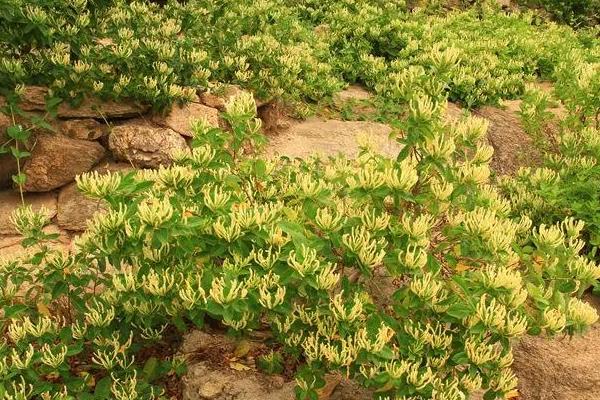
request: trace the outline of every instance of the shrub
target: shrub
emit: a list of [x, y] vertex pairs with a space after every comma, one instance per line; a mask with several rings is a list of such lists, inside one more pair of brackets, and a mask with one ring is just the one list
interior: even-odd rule
[[[544, 165], [540, 168], [530, 168], [521, 170], [515, 180], [505, 179], [502, 184], [505, 191], [510, 197], [517, 215], [528, 214], [535, 223], [554, 223], [570, 216], [585, 222], [584, 235], [589, 246], [585, 249], [597, 257], [597, 247], [600, 243], [600, 222], [597, 217], [600, 210], [598, 186], [600, 179], [600, 144], [598, 140], [600, 132], [600, 100], [597, 95], [600, 90], [600, 64], [596, 62], [586, 62], [579, 53], [572, 53], [557, 67], [554, 97], [558, 98], [565, 109], [565, 115], [557, 119], [547, 109], [550, 103], [554, 101], [552, 95], [530, 88], [522, 106], [522, 115], [525, 127], [537, 135], [538, 141], [546, 151]], [[543, 126], [550, 122], [559, 126], [554, 133], [544, 131]]]
[[536, 26], [530, 14], [505, 14], [492, 8], [479, 6], [464, 12], [450, 12], [443, 16], [431, 15], [431, 9], [407, 10], [404, 0], [390, 2], [367, 0], [291, 1], [283, 0], [210, 2], [195, 0], [183, 2], [169, 1], [163, 6], [141, 1], [42, 1], [30, 4], [21, 0], [0, 3], [0, 89], [11, 90], [19, 84], [34, 84], [50, 86], [53, 96], [78, 103], [85, 96], [93, 95], [109, 99], [127, 98], [151, 104], [160, 111], [177, 102], [190, 101], [198, 90], [206, 90], [218, 82], [238, 84], [252, 90], [262, 99], [281, 98], [290, 102], [315, 101], [331, 95], [347, 82], [362, 82], [387, 99], [396, 103], [407, 101], [403, 92], [407, 81], [422, 80], [425, 93], [434, 97], [443, 91], [453, 100], [462, 102], [468, 107], [497, 102], [502, 98], [514, 98], [522, 93], [525, 81], [541, 76], [550, 77], [562, 54], [584, 47], [579, 36], [568, 28], [551, 25]]
[[[395, 161], [375, 154], [366, 142], [358, 159], [268, 160], [245, 153], [260, 140], [253, 99], [244, 95], [229, 103], [225, 115], [233, 135], [198, 121], [192, 150], [175, 153], [176, 165], [124, 175], [89, 173], [78, 178], [79, 188], [90, 197], [106, 200], [109, 210], [94, 217], [71, 255], [43, 247], [45, 219], [25, 208], [15, 214], [15, 224], [27, 238], [24, 243], [37, 249], [31, 258], [5, 262], [0, 269], [0, 288], [6, 343], [0, 347], [1, 387], [6, 398], [162, 398], [154, 376], [133, 357], [138, 349], [159, 339], [170, 325], [183, 330], [192, 325], [202, 327], [206, 319], [217, 320], [239, 334], [256, 329], [270, 329], [284, 346], [283, 353], [303, 365], [297, 372], [297, 397], [314, 400], [325, 371], [338, 370], [376, 390], [376, 398], [433, 399], [459, 399], [482, 387], [488, 399], [513, 396], [517, 381], [511, 370], [511, 340], [527, 333], [577, 333], [598, 319], [594, 309], [577, 298], [600, 274], [600, 267], [577, 254], [584, 243], [578, 238], [581, 224], [573, 219], [532, 229], [528, 217], [510, 219], [511, 205], [488, 183], [491, 148], [484, 143], [486, 124], [476, 117], [445, 123], [442, 117], [444, 104], [424, 97], [413, 98], [406, 125], [405, 149]], [[382, 270], [398, 282], [390, 309], [374, 303], [364, 284]], [[164, 361], [156, 371], [180, 370], [180, 360]], [[277, 369], [278, 361], [263, 359], [263, 367]]]
[[600, 1], [596, 0], [529, 0], [521, 2], [530, 7], [538, 7], [543, 9], [550, 13], [556, 20], [570, 25], [575, 27], [594, 26], [600, 22]]

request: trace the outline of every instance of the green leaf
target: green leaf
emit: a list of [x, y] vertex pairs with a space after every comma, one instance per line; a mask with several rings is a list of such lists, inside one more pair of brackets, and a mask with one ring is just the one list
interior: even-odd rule
[[266, 165], [264, 161], [259, 159], [255, 161], [254, 166], [254, 172], [257, 177], [262, 178], [266, 176]]
[[4, 314], [4, 318], [7, 319], [13, 318], [18, 316], [22, 314], [30, 309], [28, 306], [21, 304], [17, 304], [15, 305], [10, 306], [6, 306], [3, 308]]
[[26, 151], [23, 151], [17, 148], [18, 147], [11, 146], [10, 150], [12, 155], [17, 159], [20, 159], [28, 157], [32, 154]]
[[472, 311], [467, 305], [460, 303], [455, 303], [450, 306], [446, 312], [446, 314], [458, 319], [462, 319], [470, 315]]
[[278, 225], [284, 232], [291, 236], [293, 240], [296, 245], [308, 244], [308, 240], [304, 233], [304, 228], [299, 224], [294, 222], [288, 221], [281, 221]]
[[111, 392], [112, 380], [110, 376], [106, 376], [99, 381], [96, 385], [94, 392], [94, 400], [107, 400], [111, 398]]
[[26, 130], [20, 125], [12, 125], [7, 128], [6, 132], [9, 137], [15, 140], [22, 142], [26, 141], [29, 137], [30, 136], [30, 132]]
[[156, 357], [150, 357], [145, 363], [142, 372], [147, 381], [151, 382], [158, 377], [158, 366], [159, 365], [158, 360]]
[[21, 186], [25, 184], [26, 182], [27, 176], [23, 173], [19, 173], [21, 174], [16, 174], [11, 177], [13, 181], [16, 185]]

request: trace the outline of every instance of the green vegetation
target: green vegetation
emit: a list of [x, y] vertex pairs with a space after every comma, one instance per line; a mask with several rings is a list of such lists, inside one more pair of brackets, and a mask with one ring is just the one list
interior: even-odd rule
[[526, 6], [540, 8], [548, 12], [555, 20], [577, 27], [593, 26], [600, 23], [600, 0], [523, 0], [520, 2]]
[[[588, 255], [598, 244], [599, 126], [600, 46], [593, 34], [555, 25], [535, 25], [528, 14], [505, 15], [485, 2], [472, 9], [440, 16], [427, 9], [410, 12], [399, 1], [193, 1], [168, 3], [164, 8], [140, 2], [43, 1], [34, 6], [17, 1], [0, 2], [1, 88], [19, 94], [23, 84], [48, 84], [55, 98], [77, 101], [86, 95], [143, 101], [161, 109], [217, 82], [238, 83], [264, 98], [281, 98], [293, 102], [320, 100], [351, 81], [363, 83], [397, 109], [398, 140], [405, 146], [396, 159], [381, 157], [365, 141], [358, 159], [294, 160], [261, 158], [259, 150], [264, 141], [252, 96], [241, 94], [226, 105], [227, 130], [210, 128], [204, 120], [196, 122], [192, 149], [174, 154], [175, 165], [125, 174], [84, 174], [77, 179], [80, 189], [88, 196], [108, 202], [108, 212], [96, 215], [70, 255], [48, 248], [44, 217], [25, 207], [13, 219], [33, 255], [0, 263], [1, 326], [6, 338], [0, 346], [0, 399], [163, 399], [164, 377], [184, 374], [185, 360], [140, 357], [143, 352], [173, 332], [218, 322], [240, 337], [255, 329], [268, 329], [282, 350], [262, 356], [257, 363], [266, 373], [279, 373], [288, 359], [295, 366], [298, 399], [315, 399], [328, 371], [339, 371], [374, 390], [376, 399], [461, 400], [481, 388], [486, 400], [515, 397], [517, 380], [511, 371], [513, 339], [526, 334], [579, 334], [598, 319], [596, 311], [578, 298], [600, 277], [600, 267]], [[555, 140], [548, 142], [546, 166], [521, 171], [516, 181], [504, 180], [498, 189], [488, 165], [494, 151], [486, 142], [487, 122], [472, 116], [449, 122], [444, 117], [447, 98], [474, 106], [524, 95], [522, 114], [530, 131], [540, 137], [552, 98], [525, 85], [540, 77], [556, 81], [556, 99], [567, 107]], [[365, 284], [382, 269], [400, 282], [386, 309], [372, 299]], [[8, 136], [20, 141], [24, 131], [12, 128]]]
[[[573, 217], [585, 222], [585, 237], [589, 246], [585, 249], [590, 252], [598, 259], [597, 248], [600, 243], [600, 199], [599, 195], [600, 171], [598, 164], [600, 160], [600, 71], [600, 62], [586, 62], [578, 55], [572, 54], [569, 61], [561, 63], [554, 74], [557, 78], [554, 95], [534, 89], [530, 89], [524, 99], [522, 110], [522, 118], [529, 131], [537, 137], [538, 146], [545, 149], [544, 165], [540, 168], [521, 170], [516, 180], [505, 178], [503, 185], [515, 208], [515, 215], [527, 214], [537, 223], [553, 223], [567, 217]], [[547, 109], [557, 98], [565, 108], [564, 114], [556, 117]], [[547, 123], [557, 125], [556, 133], [548, 134], [542, 130]]]
[[442, 93], [469, 106], [496, 102], [501, 98], [512, 98], [522, 93], [525, 81], [540, 77], [552, 79], [554, 70], [564, 55], [573, 51], [589, 49], [589, 44], [568, 28], [555, 25], [534, 26], [529, 14], [504, 14], [492, 6], [479, 6], [467, 12], [453, 12], [438, 17], [425, 9], [408, 12], [403, 1], [376, 1], [356, 0], [334, 1], [187, 1], [181, 4], [172, 0], [163, 7], [142, 2], [42, 1], [34, 5], [13, 0], [0, 3], [0, 88], [10, 89], [20, 84], [41, 84], [51, 87], [53, 96], [77, 102], [86, 94], [115, 99], [127, 98], [149, 103], [160, 110], [174, 102], [188, 100], [212, 82], [236, 83], [253, 90], [259, 98], [282, 97], [289, 101], [318, 100], [333, 93], [346, 82], [362, 82], [390, 101], [407, 101], [406, 89], [415, 81], [420, 81], [424, 93], [434, 97]]

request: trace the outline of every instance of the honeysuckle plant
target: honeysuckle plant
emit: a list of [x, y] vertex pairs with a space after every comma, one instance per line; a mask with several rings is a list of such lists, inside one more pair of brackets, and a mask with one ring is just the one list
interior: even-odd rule
[[424, 92], [435, 98], [441, 91], [469, 107], [498, 102], [501, 98], [515, 98], [524, 92], [524, 82], [540, 76], [550, 78], [564, 55], [574, 50], [589, 50], [597, 40], [593, 33], [575, 33], [571, 28], [537, 21], [532, 14], [514, 12], [508, 14], [491, 5], [495, 1], [484, 1], [469, 10], [440, 13], [436, 6], [411, 9], [406, 1], [348, 0], [343, 1], [231, 0], [218, 2], [201, 0], [181, 2], [170, 0], [161, 5], [152, 2], [111, 0], [39, 1], [34, 5], [22, 0], [9, 0], [0, 5], [0, 88], [11, 89], [20, 84], [48, 85], [52, 97], [77, 103], [90, 96], [116, 100], [128, 99], [147, 103], [162, 112], [174, 103], [194, 100], [196, 92], [212, 88], [216, 82], [237, 84], [253, 91], [263, 100], [283, 99], [289, 102], [316, 101], [331, 95], [349, 82], [364, 83], [390, 102], [406, 102], [403, 87], [407, 80], [422, 80]]
[[[244, 93], [228, 103], [226, 115], [233, 132], [212, 128], [202, 120], [195, 124], [191, 149], [173, 153], [174, 165], [129, 173], [83, 174], [78, 179], [79, 189], [89, 196], [107, 202], [107, 210], [94, 216], [70, 253], [52, 250], [40, 243], [39, 232], [46, 221], [29, 209], [19, 210], [13, 219], [33, 249], [31, 257], [3, 262], [0, 272], [2, 327], [7, 334], [0, 350], [0, 389], [5, 398], [163, 398], [155, 377], [169, 371], [183, 372], [180, 359], [140, 363], [136, 351], [161, 339], [169, 327], [201, 329], [207, 319], [216, 320], [240, 336], [253, 330], [268, 330], [283, 347], [279, 353], [298, 362], [296, 397], [314, 400], [327, 372], [336, 370], [374, 390], [375, 399], [463, 399], [481, 389], [487, 399], [515, 397], [517, 380], [510, 368], [513, 361], [511, 342], [524, 334], [577, 334], [597, 320], [596, 310], [578, 298], [600, 274], [599, 265], [580, 256], [582, 222], [569, 218], [557, 224], [534, 227], [528, 216], [511, 217], [512, 206], [489, 181], [492, 150], [485, 142], [486, 121], [472, 117], [451, 121], [442, 118], [446, 102], [417, 95], [412, 100], [404, 134], [398, 138], [404, 147], [396, 160], [378, 155], [366, 139], [359, 157], [299, 160], [265, 158], [258, 153], [260, 138], [253, 97]], [[365, 284], [381, 275], [393, 277], [392, 296], [381, 304]], [[262, 367], [275, 373], [279, 367], [281, 354], [261, 358]]]
[[[597, 247], [600, 243], [600, 222], [597, 217], [599, 209], [597, 184], [599, 179], [600, 145], [599, 139], [600, 119], [600, 105], [597, 94], [600, 89], [600, 55], [596, 49], [586, 52], [571, 52], [556, 70], [556, 84], [552, 94], [535, 88], [530, 88], [522, 104], [521, 111], [524, 127], [534, 134], [539, 147], [545, 150], [542, 165], [537, 168], [526, 168], [519, 171], [515, 179], [504, 179], [501, 183], [502, 188], [511, 200], [515, 213], [528, 215], [538, 224], [551, 224], [566, 218], [575, 218], [581, 220], [584, 224], [582, 232], [587, 244], [584, 248], [585, 253], [597, 259]], [[549, 107], [553, 102], [563, 107], [557, 115], [549, 111]], [[549, 125], [554, 129], [543, 129]]]

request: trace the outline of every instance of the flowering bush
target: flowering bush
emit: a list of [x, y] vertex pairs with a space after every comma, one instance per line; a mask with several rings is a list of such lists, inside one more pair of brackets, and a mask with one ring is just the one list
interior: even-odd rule
[[[228, 104], [225, 116], [233, 134], [209, 127], [204, 121], [197, 121], [192, 150], [176, 152], [173, 166], [121, 175], [89, 173], [78, 178], [79, 188], [90, 197], [106, 200], [110, 209], [94, 217], [71, 255], [45, 248], [44, 218], [28, 209], [19, 210], [13, 219], [28, 245], [36, 249], [30, 258], [4, 262], [0, 270], [1, 300], [6, 341], [0, 348], [0, 388], [5, 399], [162, 398], [155, 373], [182, 373], [182, 359], [164, 360], [152, 369], [135, 362], [137, 350], [159, 339], [168, 327], [202, 326], [206, 318], [216, 319], [238, 333], [268, 328], [284, 346], [284, 355], [304, 365], [297, 371], [297, 397], [313, 400], [326, 372], [337, 369], [376, 391], [377, 399], [464, 399], [467, 394], [483, 388], [487, 399], [514, 397], [517, 380], [511, 370], [511, 340], [527, 333], [577, 333], [598, 319], [595, 310], [577, 298], [600, 274], [600, 267], [580, 255], [582, 222], [568, 218], [557, 224], [533, 228], [529, 217], [510, 218], [511, 206], [489, 182], [491, 149], [484, 141], [487, 123], [475, 117], [444, 123], [444, 103], [421, 97], [412, 100], [406, 126], [405, 149], [395, 161], [378, 155], [364, 142], [362, 154], [354, 161], [339, 157], [327, 160], [265, 159], [244, 153], [261, 141], [253, 98], [242, 94]], [[395, 289], [389, 309], [374, 302], [364, 283], [383, 273], [395, 278]], [[273, 354], [260, 359], [266, 369], [277, 370], [281, 360]]]
[[169, 1], [164, 7], [141, 1], [38, 1], [35, 5], [21, 0], [0, 3], [0, 88], [11, 91], [17, 84], [41, 84], [51, 87], [53, 96], [77, 102], [90, 95], [113, 99], [128, 98], [149, 103], [160, 110], [178, 102], [192, 99], [198, 89], [204, 90], [218, 82], [235, 83], [252, 90], [262, 99], [283, 98], [288, 101], [319, 100], [342, 88], [344, 81], [365, 83], [388, 101], [407, 102], [406, 89], [419, 80], [423, 91], [431, 97], [446, 94], [470, 107], [518, 96], [524, 89], [524, 80], [531, 80], [539, 75], [550, 77], [562, 54], [585, 47], [581, 37], [568, 28], [551, 25], [536, 26], [530, 14], [505, 14], [494, 8], [479, 6], [465, 12], [451, 12], [441, 16], [431, 15], [431, 9], [407, 10], [404, 1], [347, 0], [343, 1], [286, 1], [282, 0], [209, 2], [197, 0], [183, 2]]
[[[537, 223], [554, 223], [568, 217], [574, 217], [585, 222], [584, 236], [591, 247], [585, 249], [596, 254], [596, 248], [600, 243], [600, 222], [597, 216], [600, 209], [598, 186], [600, 179], [598, 164], [600, 160], [600, 100], [597, 95], [600, 90], [600, 60], [598, 51], [595, 47], [589, 52], [596, 57], [596, 62], [586, 62], [581, 54], [572, 53], [557, 67], [555, 91], [553, 95], [534, 89], [529, 90], [522, 106], [522, 117], [527, 129], [536, 134], [541, 147], [546, 149], [545, 162], [541, 168], [520, 170], [516, 180], [506, 179], [502, 182], [502, 186], [511, 199], [517, 215], [527, 214]], [[549, 105], [555, 101], [555, 96], [565, 108], [564, 116], [558, 121], [548, 109]], [[548, 122], [558, 125], [558, 129], [548, 134], [542, 130]]]

